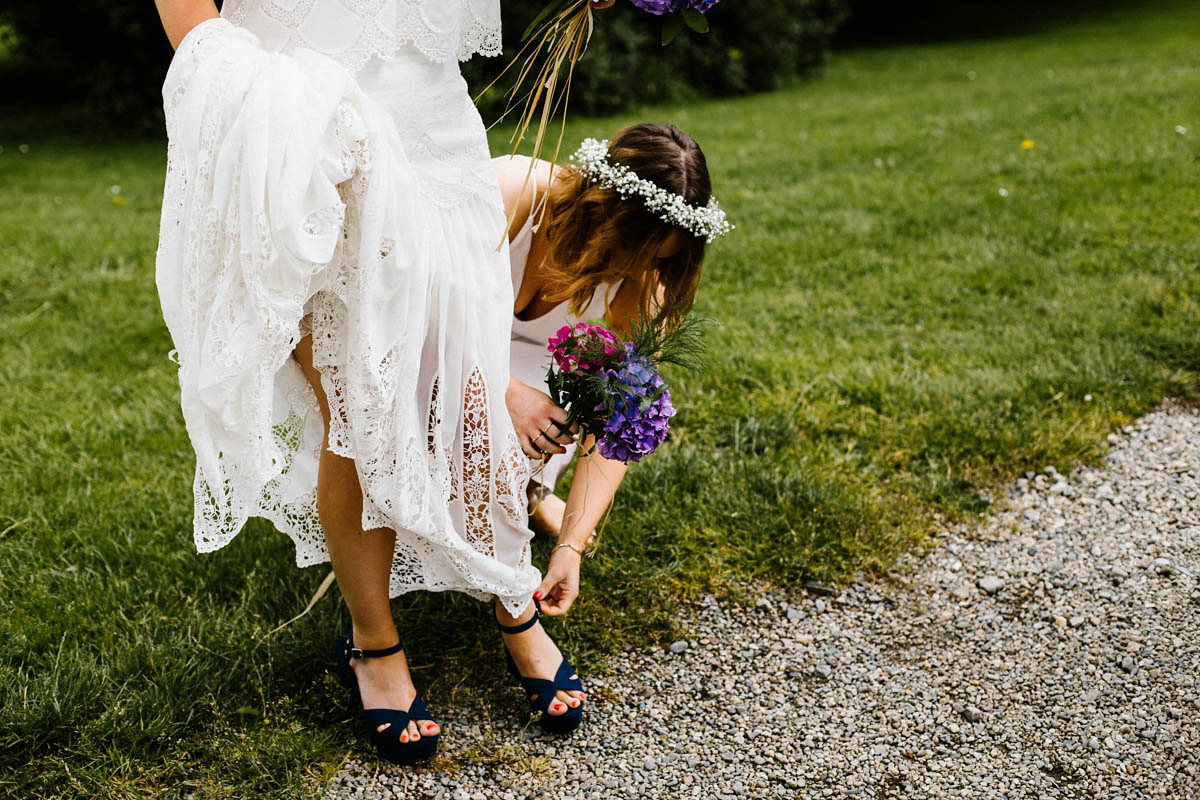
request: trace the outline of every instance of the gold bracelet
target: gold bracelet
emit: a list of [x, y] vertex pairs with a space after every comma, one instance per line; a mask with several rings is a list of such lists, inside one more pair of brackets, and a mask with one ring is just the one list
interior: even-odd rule
[[569, 543], [563, 542], [555, 545], [552, 549], [552, 554], [553, 551], [563, 547], [568, 548], [577, 553], [582, 559], [584, 552], [575, 546]]

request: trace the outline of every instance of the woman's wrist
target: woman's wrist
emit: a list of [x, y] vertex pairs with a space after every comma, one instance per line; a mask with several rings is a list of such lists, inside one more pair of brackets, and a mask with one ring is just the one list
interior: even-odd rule
[[585, 552], [583, 548], [569, 542], [558, 542], [552, 549], [552, 555], [562, 550], [573, 552], [581, 558]]
[[560, 548], [565, 549], [569, 549], [582, 555], [594, 544], [595, 540], [594, 533], [590, 533], [586, 536], [582, 536], [572, 533], [563, 533], [558, 538], [554, 550]]

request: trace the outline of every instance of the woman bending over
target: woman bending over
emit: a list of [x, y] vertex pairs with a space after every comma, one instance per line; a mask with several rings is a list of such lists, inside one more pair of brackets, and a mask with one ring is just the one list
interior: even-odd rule
[[[531, 527], [558, 537], [543, 584], [542, 609], [549, 614], [564, 614], [578, 592], [578, 555], [589, 543], [625, 472], [626, 464], [601, 457], [590, 437], [576, 446], [571, 432], [562, 427], [568, 416], [547, 394], [548, 342], [561, 327], [598, 318], [624, 339], [637, 320], [656, 320], [658, 324], [675, 325], [690, 310], [698, 287], [707, 241], [719, 232], [721, 213], [710, 206], [711, 184], [704, 154], [692, 137], [672, 125], [640, 124], [623, 129], [611, 143], [603, 163], [581, 158], [575, 166], [533, 162], [520, 156], [493, 159], [509, 219], [509, 237], [514, 301], [507, 403], [524, 451], [545, 462], [530, 482]], [[651, 210], [635, 186], [639, 180], [650, 193], [657, 187], [683, 198], [687, 209]], [[581, 452], [566, 504], [549, 492], [577, 452]], [[624, 199], [616, 183], [624, 181]]]

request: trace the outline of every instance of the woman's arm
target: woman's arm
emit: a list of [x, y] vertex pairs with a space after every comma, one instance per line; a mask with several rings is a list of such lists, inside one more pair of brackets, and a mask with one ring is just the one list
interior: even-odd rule
[[591, 542], [597, 526], [613, 501], [616, 492], [629, 467], [622, 462], [605, 458], [595, 449], [595, 438], [589, 435], [579, 445], [579, 452], [590, 454], [576, 458], [575, 472], [568, 495], [562, 526], [558, 539], [558, 543], [568, 543], [582, 550]]
[[172, 48], [176, 48], [189, 31], [202, 22], [219, 16], [213, 0], [155, 0], [159, 15]]
[[535, 596], [540, 599], [542, 611], [551, 616], [559, 616], [566, 613], [578, 595], [581, 554], [592, 538], [597, 525], [606, 512], [627, 470], [627, 464], [603, 458], [597, 451], [591, 450], [595, 441], [590, 435], [579, 446], [582, 452], [592, 452], [587, 456], [578, 457], [564, 515], [563, 525], [558, 538], [558, 545], [552, 551], [544, 578]]
[[[595, 436], [586, 436], [578, 445], [578, 453], [588, 456], [578, 455], [556, 547], [552, 551], [544, 578], [535, 595], [541, 602], [541, 610], [552, 617], [566, 614], [579, 592], [579, 576], [582, 553], [593, 539], [596, 527], [607, 511], [627, 470], [627, 464], [603, 458], [595, 448]], [[610, 327], [621, 336], [625, 335], [636, 316], [640, 287], [636, 280], [626, 279], [607, 309], [606, 319]]]

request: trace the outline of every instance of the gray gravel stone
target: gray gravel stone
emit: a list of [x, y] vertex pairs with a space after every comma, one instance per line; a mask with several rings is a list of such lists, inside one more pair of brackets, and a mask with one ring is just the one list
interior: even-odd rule
[[674, 654], [680, 654], [687, 650], [689, 646], [687, 640], [679, 640], [669, 645], [668, 650]]
[[978, 585], [981, 590], [989, 595], [995, 593], [1004, 586], [1004, 580], [997, 576], [987, 576], [979, 580]]
[[[867, 800], [908, 797], [936, 800], [1200, 799], [1200, 585], [1200, 414], [1171, 404], [1112, 435], [1107, 467], [1030, 473], [993, 499], [993, 514], [982, 525], [949, 527], [934, 535], [927, 550], [902, 558], [892, 581], [844, 586], [835, 597], [746, 586], [747, 595], [766, 600], [776, 612], [719, 603], [712, 595], [680, 610], [679, 625], [688, 632], [686, 658], [661, 647], [631, 649], [612, 658], [608, 673], [583, 675], [590, 696], [587, 723], [569, 739], [555, 739], [526, 724], [519, 693], [507, 708], [457, 707], [432, 699], [431, 707], [444, 730], [442, 755], [429, 766], [404, 769], [365, 758], [352, 760], [326, 787], [327, 800], [483, 797], [505, 800], [693, 800], [719, 798], [787, 800]], [[1003, 578], [1002, 591], [981, 588], [988, 577]]]

